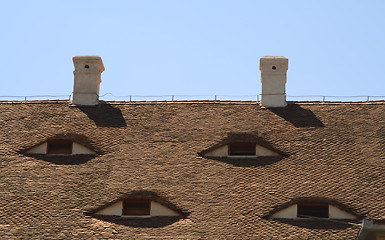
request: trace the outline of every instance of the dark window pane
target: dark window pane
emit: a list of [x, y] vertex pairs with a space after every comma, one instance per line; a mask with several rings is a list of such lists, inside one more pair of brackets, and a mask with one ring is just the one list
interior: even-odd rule
[[47, 154], [72, 154], [72, 141], [49, 141], [47, 144]]
[[123, 208], [122, 215], [140, 216], [145, 215], [150, 215], [150, 210], [151, 202], [150, 200], [134, 199], [123, 200]]
[[255, 143], [232, 143], [230, 144], [229, 145], [229, 155], [255, 155]]
[[327, 203], [316, 203], [307, 202], [303, 203], [298, 203], [297, 216], [298, 217], [306, 217], [311, 216], [309, 217], [328, 218], [329, 216], [329, 208]]

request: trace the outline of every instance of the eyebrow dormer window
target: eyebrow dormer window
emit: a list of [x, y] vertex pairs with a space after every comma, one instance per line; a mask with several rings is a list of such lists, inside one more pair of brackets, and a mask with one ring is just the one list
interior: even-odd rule
[[52, 140], [47, 142], [47, 154], [72, 154], [73, 146], [73, 142], [70, 140]]
[[319, 201], [315, 200], [304, 200], [290, 205], [283, 208], [278, 211], [274, 211], [269, 217], [273, 218], [282, 219], [293, 219], [316, 218], [341, 219], [358, 219], [358, 215], [352, 212], [346, 207], [339, 203], [336, 205], [333, 204], [324, 200]]
[[256, 144], [254, 143], [230, 143], [228, 149], [228, 155], [231, 156], [252, 156], [256, 155]]
[[151, 211], [151, 201], [146, 199], [127, 199], [123, 201], [122, 215], [125, 216], [149, 216]]
[[152, 200], [148, 198], [126, 198], [107, 205], [99, 209], [94, 213], [97, 215], [115, 216], [119, 216], [129, 218], [144, 218], [162, 216], [181, 216], [176, 209], [166, 203], [160, 203]]
[[297, 217], [300, 218], [314, 217], [319, 218], [329, 218], [329, 205], [328, 203], [314, 202], [299, 202], [297, 208]]
[[37, 154], [58, 155], [67, 155], [86, 154], [90, 154], [94, 155], [95, 153], [94, 151], [89, 148], [71, 140], [63, 139], [55, 139], [53, 140], [49, 140], [35, 146], [27, 151], [25, 152], [28, 154]]

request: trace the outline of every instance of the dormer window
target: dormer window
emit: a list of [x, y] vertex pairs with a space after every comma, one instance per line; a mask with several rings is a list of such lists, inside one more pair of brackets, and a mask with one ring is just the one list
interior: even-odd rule
[[127, 200], [123, 200], [122, 215], [123, 216], [150, 216], [151, 212], [151, 201], [146, 199], [125, 199]]
[[254, 143], [232, 143], [228, 144], [228, 155], [231, 156], [255, 156], [256, 154], [256, 144]]
[[353, 214], [350, 210], [340, 204], [335, 205], [325, 201], [304, 200], [288, 206], [278, 211], [273, 211], [275, 212], [268, 217], [274, 218], [293, 219], [316, 218], [341, 219], [357, 219], [357, 215]]
[[145, 190], [136, 190], [129, 193], [122, 197], [99, 206], [97, 208], [88, 210], [86, 214], [104, 221], [122, 224], [127, 224], [131, 226], [146, 227], [157, 227], [169, 225], [183, 218], [187, 217], [189, 213], [168, 201], [163, 197], [154, 192]]
[[324, 218], [329, 218], [329, 204], [325, 203], [317, 202], [301, 202], [297, 204], [297, 218], [305, 218], [309, 217]]
[[270, 143], [259, 137], [253, 134], [241, 133], [232, 133], [227, 137], [222, 140], [209, 148], [202, 151], [199, 154], [205, 157], [235, 158], [246, 158], [273, 157], [285, 157], [289, 155], [282, 151], [281, 151], [274, 146]]
[[127, 198], [129, 199], [124, 199], [108, 205], [99, 210], [94, 213], [97, 215], [104, 215], [108, 216], [109, 215], [125, 217], [130, 218], [143, 218], [161, 216], [181, 216], [176, 210], [157, 202], [150, 199], [135, 199]]
[[203, 155], [209, 157], [235, 157], [240, 158], [244, 157], [251, 158], [271, 156], [276, 157], [282, 156], [281, 154], [271, 149], [262, 146], [252, 142], [236, 142], [230, 143], [224, 145], [216, 146], [202, 152]]
[[70, 140], [52, 140], [47, 142], [47, 154], [72, 154], [73, 146], [73, 142]]
[[24, 153], [30, 154], [34, 154], [55, 155], [70, 155], [85, 154], [94, 155], [95, 153], [94, 151], [87, 147], [72, 140], [66, 139], [51, 139], [37, 145], [33, 147]]

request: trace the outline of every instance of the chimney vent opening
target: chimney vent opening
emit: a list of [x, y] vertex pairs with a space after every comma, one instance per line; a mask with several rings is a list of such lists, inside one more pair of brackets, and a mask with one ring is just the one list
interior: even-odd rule
[[89, 67], [89, 65], [85, 65], [84, 67], [88, 69]]
[[272, 69], [275, 70], [276, 70], [276, 66], [272, 66]]

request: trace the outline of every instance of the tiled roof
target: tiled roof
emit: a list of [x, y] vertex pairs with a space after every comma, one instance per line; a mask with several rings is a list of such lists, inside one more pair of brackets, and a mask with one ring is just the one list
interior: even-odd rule
[[[71, 106], [67, 101], [37, 101], [33, 102], [0, 102], [0, 155], [1, 159], [0, 204], [0, 239], [251, 239], [354, 239], [360, 230], [360, 222], [334, 222], [326, 220], [276, 220], [265, 217], [276, 209], [298, 198], [315, 198], [330, 199], [352, 210], [357, 215], [371, 219], [385, 219], [385, 102], [339, 103], [305, 102], [290, 103], [285, 109], [263, 109], [255, 102], [105, 102], [93, 107], [83, 107]], [[124, 219], [117, 217], [94, 217], [88, 213], [137, 191], [149, 192], [168, 204], [186, 213], [182, 218], [160, 217], [148, 219]], [[203, 157], [199, 153], [221, 142], [232, 134], [251, 136], [288, 155], [278, 159], [265, 158], [251, 159], [216, 159]], [[71, 137], [96, 151], [96, 155], [86, 159], [82, 156], [48, 156], [24, 154], [26, 150], [58, 135]]]

